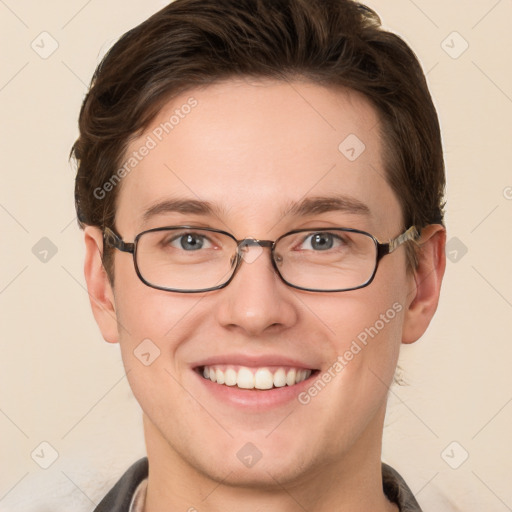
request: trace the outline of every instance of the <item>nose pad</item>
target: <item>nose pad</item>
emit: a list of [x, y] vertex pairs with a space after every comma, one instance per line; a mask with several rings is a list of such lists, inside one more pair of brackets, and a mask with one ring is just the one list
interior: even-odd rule
[[[259, 258], [263, 252], [263, 246], [258, 242], [260, 241], [253, 238], [246, 239], [240, 244], [239, 253], [243, 260], [247, 263], [251, 264]], [[248, 249], [252, 248], [252, 250]]]

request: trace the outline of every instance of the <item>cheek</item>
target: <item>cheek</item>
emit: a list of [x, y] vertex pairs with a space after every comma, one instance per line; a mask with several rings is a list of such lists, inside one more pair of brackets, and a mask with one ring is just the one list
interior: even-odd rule
[[[370, 423], [374, 425], [379, 423], [376, 419], [384, 412], [387, 394], [395, 371], [400, 345], [400, 336], [403, 319], [403, 309], [394, 292], [388, 288], [387, 292], [378, 293], [376, 289], [371, 290], [371, 286], [335, 300], [326, 298], [323, 310], [324, 316], [319, 315], [329, 328], [323, 348], [329, 352], [328, 366], [311, 384], [298, 399], [306, 411], [316, 410], [324, 432], [323, 439], [331, 439], [341, 447], [353, 444], [363, 434]], [[320, 311], [311, 304], [312, 311]]]
[[114, 291], [116, 310], [116, 314], [118, 321], [127, 327], [127, 324], [142, 328], [145, 320], [150, 324], [151, 315], [155, 311], [154, 307], [154, 303], [160, 292], [144, 284], [139, 278], [136, 273], [132, 256], [129, 254], [116, 254], [114, 273], [115, 278], [114, 285]]
[[[125, 370], [132, 392], [146, 414], [159, 415], [162, 399], [180, 395], [180, 388], [176, 381], [180, 379], [177, 369], [175, 353], [179, 350], [178, 332], [182, 337], [185, 322], [181, 321], [192, 307], [188, 300], [148, 287], [141, 282], [135, 274], [131, 275], [129, 271], [124, 274], [120, 268], [118, 285], [114, 291], [119, 334], [120, 349]], [[179, 401], [169, 400], [174, 405], [174, 409], [179, 408]], [[167, 389], [168, 393], [162, 391]]]
[[379, 295], [366, 293], [362, 290], [356, 293], [348, 300], [339, 302], [336, 310], [330, 305], [331, 312], [329, 326], [332, 334], [331, 339], [336, 358], [344, 367], [344, 373], [360, 375], [363, 369], [365, 373], [373, 371], [379, 372], [395, 366], [399, 351], [404, 313], [404, 306], [398, 294], [390, 293], [384, 293]]
[[323, 319], [330, 331], [330, 343], [332, 366], [331, 373], [335, 375], [333, 390], [340, 401], [357, 408], [364, 403], [371, 407], [382, 401], [393, 379], [400, 350], [407, 297], [406, 274], [398, 270], [401, 263], [397, 257], [397, 269], [386, 268], [383, 264], [374, 281], [368, 287], [349, 293], [345, 296], [340, 295], [336, 300], [325, 298], [323, 304], [316, 307], [325, 312]]
[[126, 365], [138, 352], [140, 343], [144, 343], [150, 347], [152, 342], [162, 353], [175, 352], [172, 343], [172, 331], [187, 314], [192, 307], [193, 297], [183, 297], [146, 286], [136, 275], [132, 261], [128, 259], [119, 263], [116, 260], [114, 294], [121, 349]]

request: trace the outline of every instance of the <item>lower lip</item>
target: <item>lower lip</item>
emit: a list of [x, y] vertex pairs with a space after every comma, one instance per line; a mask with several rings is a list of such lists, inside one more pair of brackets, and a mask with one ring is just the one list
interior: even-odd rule
[[298, 399], [298, 395], [311, 385], [318, 372], [314, 372], [305, 380], [292, 386], [284, 386], [267, 390], [251, 389], [242, 389], [235, 386], [228, 386], [215, 383], [210, 380], [205, 378], [196, 371], [194, 371], [197, 377], [209, 392], [213, 394], [219, 400], [240, 407], [256, 410], [265, 410], [279, 407]]

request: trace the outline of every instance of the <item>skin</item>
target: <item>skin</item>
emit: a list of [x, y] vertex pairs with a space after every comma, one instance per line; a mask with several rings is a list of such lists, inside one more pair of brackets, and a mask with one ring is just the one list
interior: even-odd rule
[[[115, 251], [115, 287], [111, 286], [101, 263], [102, 239], [98, 227], [85, 228], [85, 274], [94, 314], [106, 342], [119, 343], [130, 384], [143, 410], [145, 435], [150, 469], [145, 512], [176, 510], [226, 511], [385, 511], [398, 510], [382, 493], [380, 455], [387, 394], [393, 378], [401, 343], [413, 343], [424, 333], [436, 309], [445, 265], [445, 230], [435, 225], [423, 231], [418, 269], [407, 272], [404, 246], [383, 259], [371, 286], [345, 293], [313, 293], [289, 288], [278, 277], [272, 268], [267, 248], [253, 263], [243, 263], [229, 287], [208, 293], [184, 294], [159, 291], [146, 286], [136, 276], [131, 255]], [[168, 103], [144, 135], [130, 145], [128, 153], [140, 147], [155, 128], [193, 95], [199, 104], [124, 178], [117, 201], [116, 230], [129, 243], [145, 228], [192, 223], [229, 231], [239, 238], [273, 239], [293, 229], [322, 226], [359, 228], [385, 242], [404, 231], [400, 203], [386, 181], [377, 113], [367, 100], [357, 93], [298, 82], [232, 80], [187, 92]], [[282, 406], [254, 411], [219, 400], [201, 382], [191, 368], [198, 360], [223, 354], [275, 354], [310, 362], [310, 367], [325, 372], [366, 327], [372, 326], [395, 302], [403, 308], [307, 406], [294, 399]], [[282, 215], [287, 206], [306, 197], [337, 195], [358, 199], [369, 207], [369, 216], [355, 212], [333, 211], [301, 217]], [[218, 214], [206, 216], [167, 212], [142, 222], [142, 213], [158, 201], [176, 197], [205, 200], [222, 207]], [[144, 366], [132, 353], [145, 338], [151, 339], [162, 353], [150, 366]], [[365, 143], [367, 149], [352, 163], [337, 148], [350, 133]], [[263, 454], [252, 468], [245, 467], [235, 454], [249, 441]]]

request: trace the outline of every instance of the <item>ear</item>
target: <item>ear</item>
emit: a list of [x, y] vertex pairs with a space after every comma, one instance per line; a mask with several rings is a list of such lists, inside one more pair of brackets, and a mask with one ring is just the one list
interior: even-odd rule
[[92, 310], [96, 321], [104, 338], [107, 342], [114, 343], [118, 342], [118, 334], [114, 295], [113, 290], [102, 262], [103, 246], [103, 235], [100, 229], [94, 226], [87, 226], [84, 231], [84, 236], [86, 251], [84, 268], [84, 272]]
[[410, 301], [405, 314], [403, 327], [402, 342], [407, 344], [415, 342], [424, 334], [437, 308], [442, 280], [444, 275], [446, 263], [445, 247], [446, 241], [446, 232], [443, 226], [434, 224], [426, 227], [422, 230], [417, 253], [418, 257], [418, 266], [411, 279], [412, 288], [409, 297]]

